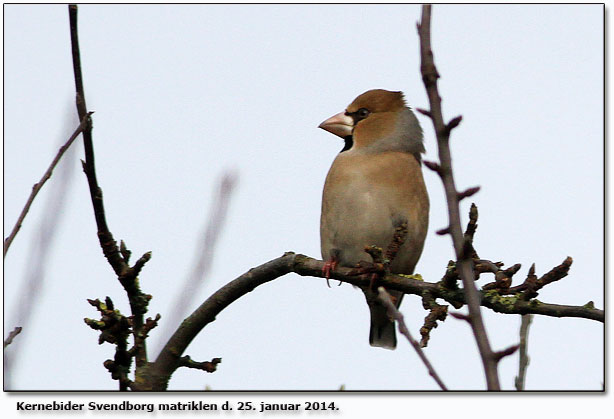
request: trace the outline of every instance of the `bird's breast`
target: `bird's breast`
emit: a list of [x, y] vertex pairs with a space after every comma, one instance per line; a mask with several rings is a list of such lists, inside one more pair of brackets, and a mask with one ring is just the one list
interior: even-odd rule
[[420, 243], [418, 247], [421, 252], [425, 231], [420, 225], [428, 223], [428, 201], [419, 163], [412, 156], [405, 153], [389, 153], [389, 155], [371, 155], [367, 156], [349, 151], [340, 154], [333, 164], [327, 176], [323, 193], [321, 223], [321, 244], [323, 258], [328, 259], [335, 253], [342, 264], [351, 266], [362, 260], [370, 260], [363, 247], [367, 245], [377, 245], [385, 250], [392, 239], [396, 225], [401, 218], [409, 223], [408, 242]]

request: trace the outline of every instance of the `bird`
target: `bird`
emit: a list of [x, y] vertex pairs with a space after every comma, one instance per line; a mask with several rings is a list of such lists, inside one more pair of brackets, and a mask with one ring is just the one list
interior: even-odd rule
[[[374, 245], [386, 251], [394, 236], [396, 228], [406, 222], [408, 235], [389, 267], [391, 274], [412, 274], [422, 252], [428, 228], [429, 212], [429, 199], [422, 173], [423, 133], [418, 120], [412, 110], [407, 106], [403, 92], [374, 89], [365, 92], [356, 97], [345, 110], [323, 121], [318, 127], [344, 139], [344, 146], [334, 160], [327, 174], [323, 190], [320, 225], [320, 237], [322, 257], [325, 262], [323, 271], [327, 279], [337, 266], [354, 267], [362, 261], [373, 262], [372, 257], [365, 251], [365, 247]], [[371, 346], [393, 349], [397, 346], [394, 321], [377, 297], [377, 292], [369, 287], [361, 287], [369, 306], [371, 320], [369, 340]], [[399, 291], [389, 290], [392, 300], [398, 308], [404, 294]]]

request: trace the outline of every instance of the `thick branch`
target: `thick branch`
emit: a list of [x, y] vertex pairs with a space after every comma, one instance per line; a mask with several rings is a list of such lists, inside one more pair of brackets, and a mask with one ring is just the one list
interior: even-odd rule
[[491, 348], [480, 311], [480, 296], [474, 282], [473, 264], [470, 259], [471, 253], [471, 246], [466, 246], [466, 242], [461, 226], [459, 207], [459, 193], [456, 188], [452, 168], [451, 154], [449, 144], [449, 137], [451, 130], [459, 124], [462, 118], [458, 116], [445, 125], [441, 107], [441, 100], [437, 86], [438, 73], [434, 61], [431, 45], [431, 33], [430, 29], [431, 11], [431, 5], [423, 5], [421, 21], [418, 25], [421, 50], [421, 72], [431, 108], [427, 114], [432, 120], [437, 138], [440, 163], [438, 173], [443, 182], [448, 206], [449, 223], [448, 230], [451, 235], [457, 259], [457, 269], [462, 280], [469, 310], [470, 322], [478, 347], [486, 375], [488, 390], [500, 390], [497, 368], [497, 359]]
[[[200, 331], [208, 324], [215, 320], [216, 316], [229, 305], [258, 286], [291, 272], [296, 261], [307, 257], [291, 253], [287, 253], [282, 256], [250, 270], [217, 291], [203, 303], [188, 317], [182, 323], [163, 348], [155, 362], [150, 365], [141, 382], [143, 386], [134, 389], [159, 391], [167, 389], [168, 381], [173, 373], [180, 366], [180, 359], [187, 347]], [[322, 275], [322, 265], [318, 274]]]

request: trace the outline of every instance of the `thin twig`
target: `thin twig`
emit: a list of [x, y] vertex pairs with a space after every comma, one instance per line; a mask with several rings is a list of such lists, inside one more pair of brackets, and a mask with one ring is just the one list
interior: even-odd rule
[[[500, 288], [499, 292], [502, 294], [513, 294], [522, 293], [522, 297], [527, 301], [537, 296], [540, 289], [549, 284], [557, 281], [567, 276], [573, 262], [572, 258], [568, 256], [562, 263], [554, 267], [539, 278], [535, 275], [535, 264], [532, 265], [525, 281], [521, 284], [504, 290]], [[495, 273], [499, 272], [499, 269], [491, 271]], [[507, 269], [509, 270], [518, 265], [518, 264]]]
[[529, 314], [521, 316], [520, 338], [519, 351], [519, 369], [518, 376], [515, 377], [515, 389], [522, 392], [525, 388], [526, 371], [530, 361], [527, 348], [528, 346], [528, 334], [530, 325], [532, 321], [533, 315]]
[[518, 350], [520, 344], [516, 344], [508, 347], [503, 350], [495, 352], [494, 355], [497, 362], [504, 358], [513, 354]]
[[83, 130], [87, 127], [90, 122], [90, 115], [94, 112], [89, 112], [82, 119], [80, 124], [69, 138], [64, 145], [62, 145], [45, 173], [39, 181], [33, 187], [30, 195], [15, 224], [10, 234], [5, 239], [3, 252], [5, 257], [10, 246], [20, 229], [27, 214], [35, 198], [46, 182], [51, 176], [55, 168], [66, 151]]
[[[41, 291], [46, 277], [46, 271], [48, 267], [48, 260], [51, 254], [56, 234], [61, 225], [61, 221], [65, 213], [64, 210], [72, 183], [74, 172], [74, 166], [70, 164], [60, 164], [57, 168], [55, 181], [51, 183], [48, 197], [42, 208], [42, 214], [44, 214], [34, 232], [35, 239], [30, 242], [28, 251], [29, 261], [26, 267], [26, 271], [18, 293], [19, 299], [16, 305], [14, 315], [16, 319], [9, 324], [17, 324], [28, 330], [34, 311], [42, 297]], [[18, 349], [23, 340], [17, 340], [9, 349], [8, 353], [5, 353], [5, 384], [7, 388], [11, 388], [11, 373], [18, 368], [18, 364], [22, 359], [21, 354], [24, 352]], [[73, 155], [76, 149], [70, 148], [67, 153]]]
[[422, 295], [422, 302], [424, 309], [429, 311], [429, 313], [425, 318], [424, 323], [420, 330], [422, 338], [419, 346], [423, 348], [427, 346], [430, 339], [430, 334], [431, 330], [438, 327], [437, 320], [442, 322], [446, 319], [448, 311], [448, 305], [441, 305], [437, 303], [430, 293], [426, 292]]
[[89, 304], [96, 308], [101, 314], [100, 320], [85, 318], [84, 322], [93, 329], [100, 331], [99, 340], [99, 344], [107, 342], [115, 346], [115, 354], [113, 359], [107, 359], [103, 364], [107, 370], [111, 373], [111, 377], [119, 382], [119, 391], [127, 391], [132, 381], [128, 377], [132, 361], [133, 355], [128, 349], [128, 338], [131, 332], [131, 320], [115, 309], [113, 301], [107, 296], [104, 303], [98, 299], [94, 300], [88, 299]]
[[480, 310], [480, 295], [474, 283], [473, 265], [471, 259], [471, 245], [467, 246], [461, 226], [459, 207], [459, 193], [456, 188], [453, 175], [449, 139], [450, 131], [460, 123], [462, 117], [456, 117], [447, 124], [444, 123], [441, 105], [441, 98], [438, 92], [437, 83], [439, 76], [434, 61], [431, 45], [431, 33], [430, 29], [431, 13], [431, 5], [423, 5], [421, 20], [417, 27], [420, 39], [421, 61], [421, 72], [431, 108], [428, 112], [433, 124], [437, 138], [440, 165], [438, 172], [444, 185], [448, 208], [449, 224], [448, 228], [452, 239], [457, 259], [457, 269], [462, 280], [470, 317], [470, 322], [479, 350], [486, 376], [488, 390], [500, 390], [497, 368], [497, 361], [490, 345]]
[[192, 360], [191, 357], [187, 355], [181, 358], [180, 358], [178, 363], [180, 367], [185, 367], [194, 369], [198, 369], [210, 373], [217, 371], [217, 365], [223, 360], [220, 358], [214, 358], [210, 361], [197, 362]]
[[22, 327], [18, 327], [20, 326], [16, 327], [12, 330], [4, 341], [4, 345], [3, 347], [5, 348], [10, 345], [15, 337], [22, 331]]
[[442, 390], [447, 391], [447, 388], [436, 372], [434, 368], [424, 353], [420, 345], [411, 335], [404, 321], [403, 315], [397, 310], [385, 288], [380, 286], [378, 289], [378, 297], [387, 309], [388, 315], [394, 318], [397, 322], [399, 332], [404, 335], [415, 350], [427, 369], [429, 374], [436, 382]]

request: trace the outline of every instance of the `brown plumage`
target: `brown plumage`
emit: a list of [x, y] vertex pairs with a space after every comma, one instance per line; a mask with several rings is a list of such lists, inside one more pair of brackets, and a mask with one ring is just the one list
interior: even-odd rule
[[[407, 222], [408, 232], [406, 240], [390, 266], [391, 273], [412, 274], [422, 251], [428, 226], [429, 201], [421, 171], [421, 155], [424, 151], [422, 140], [422, 131], [414, 114], [406, 105], [402, 93], [383, 90], [370, 90], [357, 97], [343, 112], [324, 121], [319, 127], [345, 139], [346, 145], [331, 166], [324, 185], [320, 231], [322, 256], [327, 263], [326, 269], [333, 269], [338, 264], [342, 266], [354, 266], [361, 260], [371, 262], [373, 258], [364, 251], [366, 245], [376, 245], [385, 251], [393, 238], [395, 230], [402, 222]], [[385, 309], [377, 300], [376, 292], [363, 288], [371, 314], [370, 345], [392, 349], [396, 348], [396, 336], [394, 323], [388, 316]], [[401, 292], [390, 291], [398, 307], [403, 296]]]

